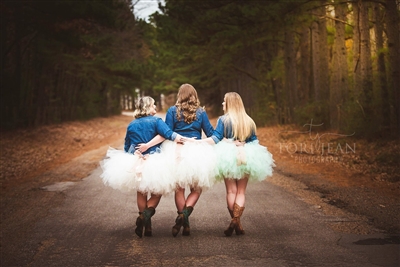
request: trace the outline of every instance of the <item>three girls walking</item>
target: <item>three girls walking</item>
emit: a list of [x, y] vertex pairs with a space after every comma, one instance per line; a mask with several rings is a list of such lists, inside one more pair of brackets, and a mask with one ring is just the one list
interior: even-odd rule
[[[202, 192], [210, 188], [216, 182], [225, 181], [227, 207], [232, 220], [223, 234], [230, 236], [235, 231], [237, 235], [245, 233], [240, 221], [245, 205], [245, 195], [248, 181], [261, 181], [272, 175], [272, 168], [274, 164], [271, 153], [263, 146], [259, 144], [256, 135], [256, 126], [254, 122], [246, 113], [241, 97], [236, 93], [232, 92], [225, 95], [223, 105], [224, 115], [218, 118], [216, 129], [214, 130], [204, 109], [200, 107], [200, 103], [195, 88], [189, 84], [183, 84], [179, 89], [176, 104], [168, 109], [165, 122], [153, 116], [152, 111], [144, 111], [146, 107], [138, 105], [135, 111], [135, 119], [128, 127], [125, 142], [125, 152], [111, 149], [107, 153], [108, 158], [102, 161], [103, 172], [102, 176], [104, 183], [116, 189], [125, 190], [136, 190], [139, 213], [136, 223], [135, 233], [141, 238], [144, 226], [146, 236], [151, 236], [151, 219], [162, 196], [171, 192], [175, 192], [175, 203], [178, 215], [172, 228], [172, 236], [177, 236], [183, 226], [182, 235], [190, 236], [190, 227], [189, 218]], [[185, 189], [189, 187], [190, 193], [185, 198]], [[202, 139], [202, 130], [207, 138]], [[147, 194], [152, 196], [147, 200]], [[141, 137], [140, 141], [137, 136]]]

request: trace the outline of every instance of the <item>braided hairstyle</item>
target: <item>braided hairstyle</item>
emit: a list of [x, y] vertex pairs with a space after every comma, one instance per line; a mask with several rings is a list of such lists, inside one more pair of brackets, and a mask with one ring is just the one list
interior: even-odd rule
[[135, 104], [135, 110], [133, 114], [133, 117], [137, 119], [138, 118], [139, 118], [151, 115], [150, 112], [150, 108], [154, 106], [155, 101], [152, 97], [146, 96], [143, 97], [138, 99], [136, 103]]

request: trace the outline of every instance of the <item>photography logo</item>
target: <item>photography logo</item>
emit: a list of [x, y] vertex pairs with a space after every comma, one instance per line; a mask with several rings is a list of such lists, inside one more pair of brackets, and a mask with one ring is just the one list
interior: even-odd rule
[[[337, 163], [343, 161], [343, 156], [349, 154], [356, 154], [356, 143], [349, 143], [343, 138], [352, 136], [356, 133], [349, 134], [327, 133], [320, 134], [315, 129], [322, 126], [324, 124], [314, 124], [312, 119], [311, 122], [303, 125], [303, 127], [307, 127], [308, 131], [283, 131], [279, 132], [279, 135], [289, 134], [293, 136], [293, 134], [309, 135], [305, 140], [299, 141], [279, 142], [279, 149], [281, 154], [286, 153], [293, 157], [296, 163]], [[336, 138], [336, 140], [331, 140]]]

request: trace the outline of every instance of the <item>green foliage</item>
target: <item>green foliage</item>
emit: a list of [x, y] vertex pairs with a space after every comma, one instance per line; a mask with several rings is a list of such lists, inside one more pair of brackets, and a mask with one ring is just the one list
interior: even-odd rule
[[333, 45], [334, 41], [334, 38], [336, 30], [335, 27], [329, 26], [328, 24], [327, 29], [327, 33], [328, 43], [329, 45]]
[[[80, 1], [6, 1], [1, 8], [1, 29], [5, 37], [2, 44], [6, 52], [2, 53], [1, 79], [3, 88], [0, 99], [1, 127], [6, 128], [36, 125], [80, 118], [84, 119], [118, 113], [121, 95], [136, 96], [135, 88], [157, 99], [160, 94], [176, 93], [181, 83], [192, 83], [197, 90], [202, 103], [217, 113], [221, 113], [220, 103], [225, 92], [235, 90], [247, 98], [246, 108], [259, 126], [276, 122], [280, 123], [295, 122], [303, 124], [313, 119], [314, 123], [324, 123], [325, 127], [329, 127], [328, 98], [323, 102], [297, 103], [291, 108], [286, 85], [285, 63], [285, 32], [289, 31], [296, 34], [294, 48], [297, 52], [296, 64], [301, 67], [300, 37], [321, 14], [317, 15], [323, 9], [321, 1], [296, 0], [278, 1], [237, 0], [203, 1], [166, 0], [161, 13], [154, 13], [149, 23], [143, 20], [135, 21], [129, 5], [122, 1], [107, 0], [103, 1], [84, 0]], [[354, 130], [365, 135], [377, 133], [370, 121], [379, 126], [379, 116], [366, 119], [352, 90], [355, 86], [353, 52], [350, 48], [347, 55], [349, 70], [349, 89], [346, 93], [346, 104], [341, 104], [340, 129]], [[381, 109], [379, 76], [375, 75], [375, 101], [372, 108]], [[351, 39], [357, 22], [352, 21], [350, 12], [348, 18], [353, 27], [345, 23], [346, 39]], [[327, 26], [328, 44], [333, 44], [336, 28], [332, 26]], [[373, 58], [382, 53], [386, 56], [389, 50], [385, 46]], [[302, 77], [297, 81], [309, 81], [313, 87], [311, 77]], [[320, 51], [330, 56], [332, 51]], [[305, 94], [312, 90], [307, 88]]]
[[141, 83], [140, 66], [147, 56], [147, 46], [143, 41], [135, 20], [129, 8], [124, 2], [111, 0], [99, 1], [84, 0], [80, 1], [49, 1], [5, 2], [1, 10], [2, 20], [1, 29], [7, 39], [3, 44], [6, 52], [1, 59], [2, 64], [1, 75], [3, 88], [1, 96], [1, 127], [6, 129], [39, 125], [77, 119], [87, 119], [119, 112], [119, 96], [121, 92], [131, 93]]
[[380, 130], [378, 118], [377, 116], [368, 117], [365, 113], [365, 111], [361, 104], [357, 101], [349, 101], [344, 104], [341, 110], [341, 128], [345, 132], [352, 133], [354, 132], [356, 137], [370, 138], [377, 135]]
[[313, 122], [313, 124], [323, 124], [321, 128], [322, 129], [329, 129], [329, 122], [328, 109], [329, 107], [326, 102], [312, 102], [305, 105], [301, 106], [295, 108], [295, 121], [302, 125], [306, 124], [307, 123]]

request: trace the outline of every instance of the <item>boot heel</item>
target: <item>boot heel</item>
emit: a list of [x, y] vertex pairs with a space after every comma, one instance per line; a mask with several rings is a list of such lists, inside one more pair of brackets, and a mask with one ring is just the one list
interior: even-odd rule
[[231, 236], [236, 226], [235, 218], [233, 218], [229, 226], [224, 232], [225, 235], [227, 236]]
[[234, 202], [234, 207], [233, 211], [229, 210], [229, 207], [228, 209], [232, 219], [230, 224], [227, 230], [223, 231], [226, 236], [231, 236], [234, 230], [236, 233], [236, 235], [243, 235], [244, 233], [244, 231], [240, 221], [240, 217], [242, 216], [244, 209], [244, 207], [241, 207], [235, 203]]
[[184, 218], [183, 214], [178, 212], [178, 215], [175, 221], [175, 225], [172, 228], [172, 234], [175, 238], [177, 236], [179, 232], [181, 227], [183, 226]]
[[189, 236], [190, 234], [190, 227], [189, 226], [185, 226], [183, 229], [182, 234], [184, 236]]
[[138, 235], [141, 239], [143, 235], [143, 226], [144, 222], [143, 221], [143, 217], [142, 213], [138, 213], [140, 214], [137, 218], [136, 223], [136, 227], [135, 231], [136, 235]]
[[183, 230], [182, 233], [183, 236], [189, 236], [190, 234], [190, 230], [189, 217], [193, 211], [193, 207], [189, 206], [187, 207], [185, 207], [182, 212], [184, 216]]
[[[146, 237], [152, 236], [152, 227], [151, 218], [155, 213], [155, 208], [151, 207], [146, 207], [143, 212], [142, 214], [143, 218], [144, 232], [144, 236], [148, 236]], [[142, 227], [143, 229], [143, 226]]]

